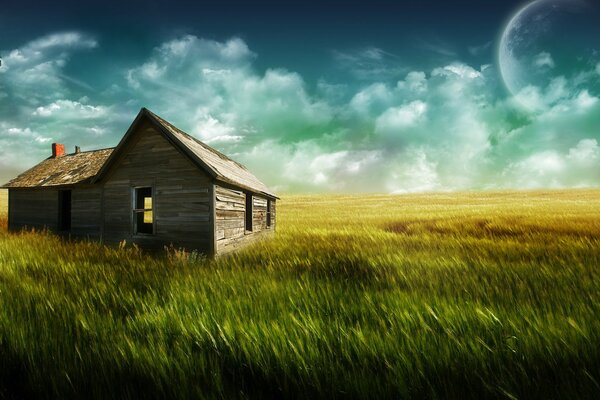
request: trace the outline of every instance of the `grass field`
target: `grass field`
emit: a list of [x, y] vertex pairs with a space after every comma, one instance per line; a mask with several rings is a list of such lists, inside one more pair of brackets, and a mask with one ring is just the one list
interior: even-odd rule
[[165, 257], [149, 257], [130, 247], [117, 249], [86, 242], [69, 243], [45, 233], [7, 234], [4, 221], [0, 230], [0, 397], [106, 397], [253, 398], [259, 397], [356, 398], [594, 398], [600, 391], [600, 190], [416, 195], [285, 196], [278, 205], [278, 231], [275, 239], [263, 241], [232, 256], [210, 261], [172, 251]]

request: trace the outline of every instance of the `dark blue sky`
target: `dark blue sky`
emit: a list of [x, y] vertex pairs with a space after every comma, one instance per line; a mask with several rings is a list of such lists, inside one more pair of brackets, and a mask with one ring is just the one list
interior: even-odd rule
[[447, 1], [330, 1], [194, 2], [156, 1], [102, 2], [17, 0], [3, 3], [0, 13], [0, 173], [0, 184], [48, 156], [51, 142], [62, 142], [71, 150], [77, 144], [85, 150], [115, 146], [141, 107], [145, 107], [246, 165], [276, 191], [407, 191], [600, 186], [600, 14], [597, 0]]
[[[326, 0], [312, 3], [308, 1], [117, 1], [88, 2], [84, 1], [23, 1], [6, 2], [0, 15], [0, 49], [7, 49], [16, 42], [26, 42], [55, 29], [83, 31], [92, 34], [104, 43], [102, 50], [104, 61], [94, 57], [94, 62], [101, 64], [102, 69], [120, 65], [149, 52], [158, 42], [170, 39], [181, 33], [187, 33], [208, 39], [225, 40], [235, 35], [246, 41], [259, 56], [256, 60], [256, 67], [264, 69], [276, 66], [299, 72], [308, 79], [333, 78], [340, 71], [330, 70], [324, 60], [330, 58], [332, 51], [352, 51], [367, 47], [381, 48], [399, 58], [399, 62], [413, 68], [428, 68], [443, 58], [450, 59], [460, 57], [474, 61], [480, 61], [467, 51], [469, 47], [480, 46], [494, 40], [501, 33], [502, 25], [522, 1], [493, 1], [489, 0], [437, 1], [426, 0], [400, 1], [387, 0], [357, 1]], [[430, 53], [437, 52], [439, 57], [433, 61]]]

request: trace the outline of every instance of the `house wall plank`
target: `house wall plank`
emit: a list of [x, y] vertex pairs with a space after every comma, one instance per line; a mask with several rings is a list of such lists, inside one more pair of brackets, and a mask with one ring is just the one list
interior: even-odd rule
[[19, 230], [25, 228], [43, 229], [45, 228], [56, 231], [58, 224], [58, 189], [9, 189], [10, 213], [9, 219], [10, 223], [9, 230]]
[[74, 187], [71, 192], [71, 233], [73, 236], [93, 239], [99, 239], [101, 234], [101, 223], [102, 219], [101, 210], [101, 202], [102, 188], [99, 186], [92, 186], [88, 187]]

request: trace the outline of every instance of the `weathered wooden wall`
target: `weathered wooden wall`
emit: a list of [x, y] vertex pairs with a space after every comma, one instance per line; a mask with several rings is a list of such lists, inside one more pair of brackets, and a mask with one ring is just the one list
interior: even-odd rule
[[276, 200], [271, 200], [271, 228], [274, 232], [276, 228], [276, 220], [277, 222], [276, 213]]
[[245, 237], [245, 195], [241, 190], [228, 189], [215, 184], [215, 200], [216, 222], [215, 230], [216, 234], [216, 249], [217, 253], [221, 252], [228, 246], [234, 244]]
[[71, 233], [73, 236], [93, 239], [100, 239], [102, 223], [101, 204], [102, 188], [98, 185], [86, 187], [76, 187], [72, 189], [71, 200]]
[[267, 199], [258, 197], [253, 195], [253, 232], [258, 232], [266, 229], [266, 224], [267, 220], [266, 216], [267, 206]]
[[[245, 230], [245, 201], [246, 195], [243, 191], [215, 185], [215, 192], [216, 196], [215, 200], [216, 220], [215, 233], [216, 231], [216, 249], [218, 254], [222, 254], [230, 251], [256, 239], [263, 233], [273, 232], [275, 227], [274, 222], [274, 214], [272, 214], [272, 225], [268, 230], [266, 224], [267, 199], [253, 195], [253, 226], [251, 232]], [[273, 206], [276, 201], [272, 201]]]
[[[118, 242], [124, 240], [137, 243], [145, 247], [160, 247], [171, 244], [188, 249], [196, 249], [208, 254], [212, 252], [213, 236], [212, 216], [213, 188], [211, 178], [174, 147], [149, 123], [141, 125], [109, 172], [104, 184], [102, 207], [104, 214], [103, 239], [108, 242]], [[150, 186], [154, 188], [154, 199], [153, 210], [156, 235], [133, 235], [132, 194], [135, 186]]]
[[58, 191], [54, 189], [9, 189], [9, 216], [10, 230], [18, 230], [24, 228], [31, 228], [40, 229], [47, 228], [51, 230], [56, 230], [58, 222]]
[[[59, 208], [58, 197], [59, 189], [45, 188], [41, 189], [10, 189], [10, 229], [15, 230], [27, 227], [36, 229], [47, 228], [55, 232], [58, 228]], [[82, 237], [96, 239], [100, 237], [101, 219], [101, 186], [89, 187], [60, 188], [64, 190], [71, 190], [71, 231], [68, 233], [75, 237]]]

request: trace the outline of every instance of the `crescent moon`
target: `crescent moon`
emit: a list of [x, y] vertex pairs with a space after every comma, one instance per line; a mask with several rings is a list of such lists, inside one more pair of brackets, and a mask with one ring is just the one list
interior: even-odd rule
[[498, 57], [500, 72], [504, 83], [509, 92], [514, 96], [518, 94], [525, 84], [523, 80], [524, 71], [522, 65], [514, 52], [514, 40], [525, 40], [520, 36], [521, 22], [521, 18], [526, 14], [529, 9], [547, 0], [536, 0], [526, 5], [519, 10], [515, 14], [510, 20], [506, 26], [501, 37], [499, 48]]

